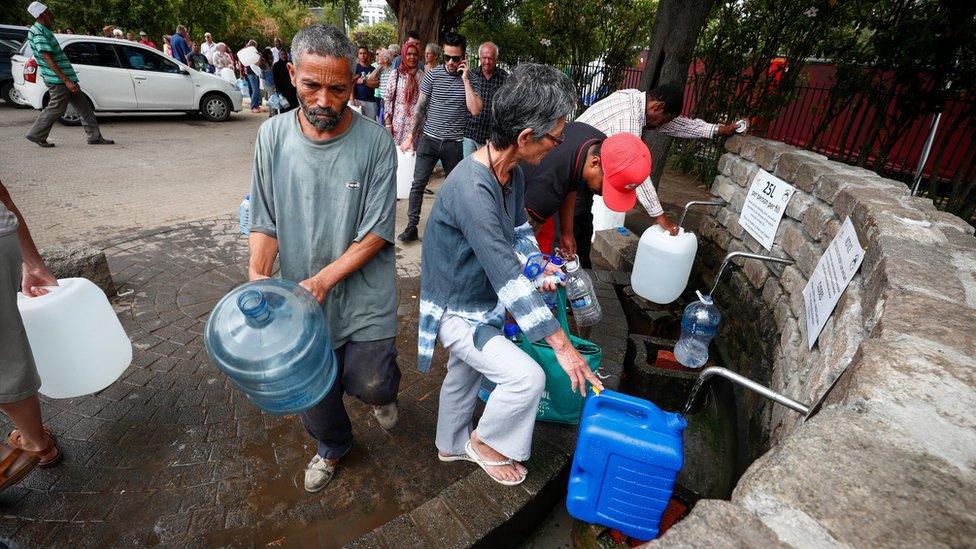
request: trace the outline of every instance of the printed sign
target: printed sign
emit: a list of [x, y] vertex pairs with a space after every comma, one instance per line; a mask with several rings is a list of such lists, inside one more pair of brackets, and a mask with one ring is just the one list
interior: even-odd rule
[[819, 261], [803, 292], [808, 340], [808, 349], [812, 349], [836, 304], [862, 263], [864, 252], [850, 219], [847, 218]]
[[739, 219], [739, 224], [752, 236], [768, 250], [771, 250], [776, 233], [787, 205], [796, 188], [766, 171], [760, 168], [750, 188]]

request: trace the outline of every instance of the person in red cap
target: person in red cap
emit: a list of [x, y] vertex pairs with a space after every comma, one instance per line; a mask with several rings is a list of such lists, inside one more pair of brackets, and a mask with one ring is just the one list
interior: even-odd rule
[[575, 122], [566, 125], [561, 142], [537, 165], [521, 164], [526, 184], [525, 206], [529, 221], [535, 230], [540, 249], [545, 253], [553, 253], [557, 230], [560, 251], [567, 256], [578, 255], [584, 266], [589, 266], [590, 238], [592, 223], [590, 212], [594, 195], [602, 195], [604, 201], [611, 210], [622, 212], [630, 211], [637, 199], [635, 190], [650, 174], [652, 162], [647, 148], [638, 137], [628, 133], [621, 133], [608, 138], [604, 133], [584, 123]]

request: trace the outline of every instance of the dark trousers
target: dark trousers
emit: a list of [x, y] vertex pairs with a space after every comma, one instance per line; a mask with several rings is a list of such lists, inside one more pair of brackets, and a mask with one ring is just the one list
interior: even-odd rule
[[372, 406], [380, 406], [394, 402], [397, 396], [401, 374], [396, 361], [395, 337], [376, 341], [359, 342], [349, 341], [336, 351], [338, 370], [336, 381], [327, 395], [317, 404], [299, 415], [306, 430], [318, 443], [318, 454], [327, 459], [338, 459], [351, 447], [353, 436], [351, 423], [343, 402], [343, 394], [349, 394]]
[[423, 134], [416, 148], [416, 163], [414, 173], [414, 177], [410, 191], [408, 209], [408, 225], [415, 226], [419, 224], [424, 191], [429, 181], [431, 173], [439, 160], [442, 164], [445, 172], [445, 177], [450, 174], [463, 157], [462, 141], [439, 140]]
[[593, 217], [591, 211], [593, 203], [593, 193], [588, 189], [579, 189], [577, 193], [574, 214], [574, 219], [573, 230], [577, 246], [577, 254], [580, 259], [581, 266], [585, 268], [591, 268], [590, 254], [591, 250], [591, 238], [593, 231]]
[[54, 124], [66, 111], [69, 105], [73, 106], [80, 116], [88, 141], [96, 141], [102, 137], [97, 121], [89, 103], [80, 90], [76, 93], [71, 93], [64, 84], [49, 84], [49, 101], [47, 106], [42, 110], [26, 137], [35, 141], [42, 141], [47, 139]]

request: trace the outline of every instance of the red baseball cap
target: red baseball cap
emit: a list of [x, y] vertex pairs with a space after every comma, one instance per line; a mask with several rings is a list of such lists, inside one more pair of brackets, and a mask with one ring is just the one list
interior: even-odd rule
[[602, 143], [600, 155], [604, 176], [602, 194], [604, 202], [609, 209], [619, 212], [628, 212], [636, 203], [636, 188], [649, 177], [652, 165], [650, 153], [640, 138], [630, 133], [623, 132], [609, 137]]

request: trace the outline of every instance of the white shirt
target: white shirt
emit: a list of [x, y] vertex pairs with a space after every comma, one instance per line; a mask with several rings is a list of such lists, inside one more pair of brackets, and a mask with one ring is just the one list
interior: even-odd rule
[[217, 43], [213, 42], [209, 44], [205, 41], [200, 45], [200, 52], [207, 60], [209, 64], [214, 65], [213, 56], [217, 49]]
[[276, 47], [272, 47], [271, 50], [273, 58], [273, 62], [275, 62], [279, 61], [280, 57], [280, 49]]
[[[594, 104], [578, 117], [575, 121], [585, 123], [610, 136], [625, 132], [641, 137], [644, 129], [646, 113], [646, 93], [636, 89], [625, 89], [613, 93]], [[700, 119], [692, 119], [680, 116], [667, 123], [653, 129], [671, 137], [692, 139], [711, 138], [715, 136], [719, 125], [708, 123]], [[649, 176], [637, 189], [637, 197], [652, 218], [663, 214], [663, 209]]]

